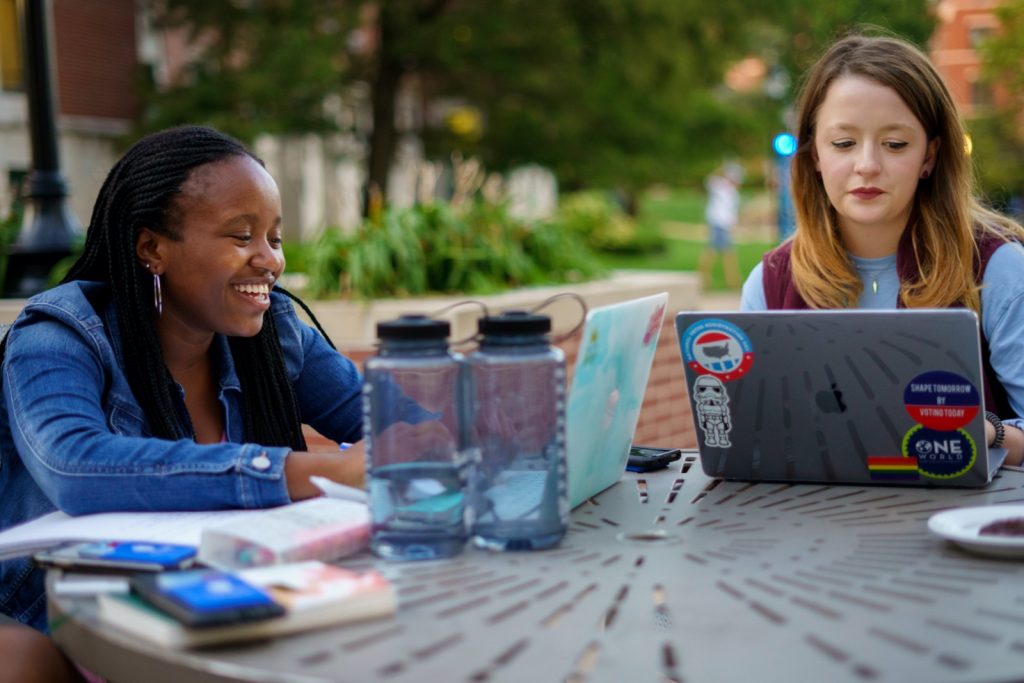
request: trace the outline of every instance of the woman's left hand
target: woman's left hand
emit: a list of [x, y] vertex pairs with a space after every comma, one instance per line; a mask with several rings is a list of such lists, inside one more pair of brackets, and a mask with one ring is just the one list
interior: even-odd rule
[[[1024, 461], [1024, 432], [1016, 427], [1004, 423], [1004, 441], [1002, 445], [1007, 451], [1007, 457], [1004, 464], [1014, 466], [1021, 466]], [[996, 435], [994, 426], [990, 422], [986, 421], [984, 426], [985, 430], [986, 444], [991, 447]]]
[[321, 495], [321, 491], [309, 479], [313, 476], [321, 476], [336, 482], [358, 488], [363, 488], [365, 475], [365, 455], [362, 441], [343, 451], [338, 451], [336, 447], [329, 451], [307, 452], [294, 451], [287, 456], [284, 470], [289, 497], [294, 501]]

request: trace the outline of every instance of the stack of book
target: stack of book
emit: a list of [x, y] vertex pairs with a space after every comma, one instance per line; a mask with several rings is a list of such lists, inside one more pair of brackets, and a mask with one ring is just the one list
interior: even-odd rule
[[98, 596], [99, 617], [102, 622], [164, 647], [193, 648], [249, 640], [261, 639], [390, 615], [396, 611], [396, 598], [392, 585], [377, 572], [357, 573], [317, 561], [298, 562], [236, 571], [237, 575], [250, 584], [266, 589], [286, 611], [285, 615], [251, 622], [217, 626], [187, 627], [134, 594], [107, 593]]

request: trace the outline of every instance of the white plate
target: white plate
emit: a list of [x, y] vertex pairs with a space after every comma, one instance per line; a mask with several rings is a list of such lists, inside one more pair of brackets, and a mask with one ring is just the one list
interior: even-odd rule
[[997, 520], [1024, 518], [1024, 505], [1017, 505], [996, 505], [962, 508], [944, 511], [931, 516], [928, 521], [928, 529], [938, 536], [954, 542], [971, 551], [994, 556], [1010, 558], [1024, 558], [1024, 536], [979, 535], [979, 530], [986, 525]]

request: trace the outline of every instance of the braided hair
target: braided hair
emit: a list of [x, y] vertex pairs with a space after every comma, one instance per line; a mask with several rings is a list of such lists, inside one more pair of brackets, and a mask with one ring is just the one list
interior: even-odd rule
[[[142, 226], [174, 239], [180, 239], [174, 218], [175, 200], [187, 178], [196, 168], [234, 156], [248, 157], [263, 165], [242, 143], [215, 130], [196, 126], [182, 126], [161, 131], [137, 141], [113, 167], [98, 193], [82, 254], [62, 282], [82, 280], [109, 282], [118, 313], [126, 376], [154, 436], [172, 440], [195, 437], [190, 422], [179, 417], [177, 389], [164, 360], [152, 314], [152, 277], [137, 263], [136, 240]], [[273, 316], [267, 313], [260, 333], [251, 338], [229, 337], [229, 345], [242, 389], [245, 441], [306, 451], [296, 397], [287, 376]]]

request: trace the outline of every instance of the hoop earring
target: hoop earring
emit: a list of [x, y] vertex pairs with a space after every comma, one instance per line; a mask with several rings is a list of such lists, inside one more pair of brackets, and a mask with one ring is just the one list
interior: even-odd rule
[[154, 298], [153, 303], [158, 316], [162, 315], [162, 293], [160, 275], [157, 273], [153, 273], [153, 290]]

